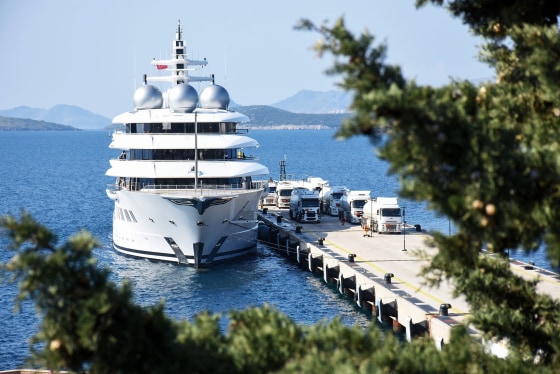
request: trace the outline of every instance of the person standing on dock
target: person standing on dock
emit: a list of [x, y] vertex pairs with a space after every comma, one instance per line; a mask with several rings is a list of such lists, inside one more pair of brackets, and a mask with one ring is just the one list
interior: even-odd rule
[[340, 209], [338, 214], [340, 222], [341, 222], [341, 225], [344, 225], [345, 223], [345, 214], [344, 210]]
[[368, 226], [367, 224], [363, 226], [364, 232], [365, 230], [363, 237], [372, 237], [373, 239], [373, 229]]

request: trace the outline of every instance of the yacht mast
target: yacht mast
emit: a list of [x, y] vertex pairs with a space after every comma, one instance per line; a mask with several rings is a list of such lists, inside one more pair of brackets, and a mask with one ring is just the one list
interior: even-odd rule
[[197, 112], [194, 113], [195, 117], [194, 127], [195, 145], [195, 193], [198, 189], [198, 152], [197, 133], [198, 133]]

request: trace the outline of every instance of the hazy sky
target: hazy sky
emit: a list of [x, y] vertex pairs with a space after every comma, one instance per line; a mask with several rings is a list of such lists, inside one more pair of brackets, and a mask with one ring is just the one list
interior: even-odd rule
[[132, 97], [135, 87], [141, 83], [142, 74], [155, 71], [149, 62], [153, 58], [169, 58], [177, 24], [180, 18], [189, 57], [195, 59], [207, 58], [210, 64], [199, 75], [215, 74], [216, 83], [227, 88], [233, 101], [242, 105], [269, 105], [289, 97], [304, 89], [318, 91], [336, 90], [335, 82], [341, 78], [326, 77], [324, 70], [332, 65], [332, 56], [318, 57], [311, 48], [320, 35], [292, 29], [299, 19], [306, 18], [318, 24], [328, 20], [331, 26], [339, 17], [344, 16], [346, 25], [357, 34], [367, 28], [378, 40], [388, 43], [388, 62], [401, 65], [406, 78], [415, 78], [419, 84], [443, 85], [452, 77], [476, 80], [491, 79], [492, 71], [477, 60], [477, 45], [481, 44], [458, 19], [454, 19], [443, 9], [432, 7], [415, 10], [414, 0], [287, 0], [277, 1], [255, 0], [169, 0], [134, 0], [0, 0], [0, 109], [9, 109], [22, 105], [47, 109], [57, 104], [75, 105], [108, 117], [133, 109]]

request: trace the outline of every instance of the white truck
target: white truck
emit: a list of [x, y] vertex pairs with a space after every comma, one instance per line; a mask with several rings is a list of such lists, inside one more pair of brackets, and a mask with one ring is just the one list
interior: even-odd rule
[[295, 187], [292, 191], [290, 199], [290, 209], [289, 213], [290, 219], [294, 219], [299, 222], [314, 222], [319, 223], [321, 218], [319, 204], [319, 191], [300, 187]]
[[[342, 214], [346, 222], [353, 223], [361, 223], [361, 216], [363, 212], [363, 207], [367, 200], [370, 199], [370, 191], [355, 191], [347, 190], [344, 191], [340, 201], [341, 202]], [[339, 211], [339, 217], [341, 217], [341, 213]]]
[[301, 181], [300, 185], [311, 190], [315, 190], [320, 191], [324, 189], [329, 188], [329, 182], [325, 180], [320, 177], [309, 177], [305, 180]]
[[268, 193], [263, 195], [261, 198], [261, 205], [264, 206], [275, 206], [276, 204], [277, 199], [276, 190], [277, 182], [271, 180], [271, 181], [266, 182], [268, 187], [264, 190]]
[[348, 188], [341, 186], [330, 186], [320, 191], [320, 198], [321, 210], [323, 214], [327, 214], [333, 216], [338, 216], [339, 212], [341, 208], [341, 199], [343, 195], [344, 191], [348, 191]]
[[290, 200], [292, 191], [294, 187], [292, 182], [286, 181], [279, 181], [276, 186], [276, 207], [280, 209], [283, 208], [289, 208], [290, 204]]
[[402, 210], [398, 203], [398, 198], [394, 197], [377, 197], [367, 201], [363, 207], [363, 211], [361, 224], [363, 229], [367, 231], [374, 231], [380, 233], [402, 233], [403, 223]]

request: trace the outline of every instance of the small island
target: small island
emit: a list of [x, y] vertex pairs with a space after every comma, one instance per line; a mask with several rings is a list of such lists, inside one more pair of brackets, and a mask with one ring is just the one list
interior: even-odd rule
[[65, 125], [48, 122], [37, 120], [6, 117], [0, 116], [0, 131], [82, 131], [74, 127]]

